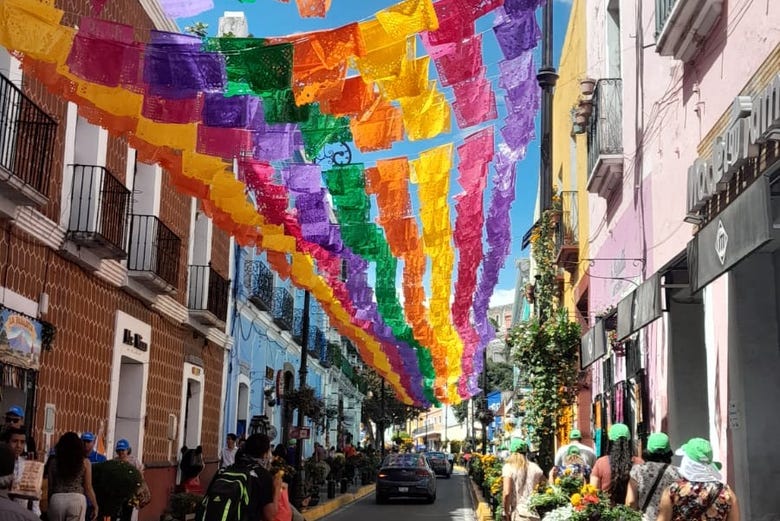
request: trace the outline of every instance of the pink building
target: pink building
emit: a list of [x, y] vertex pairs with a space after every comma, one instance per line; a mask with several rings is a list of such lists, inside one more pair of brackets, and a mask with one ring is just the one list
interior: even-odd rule
[[775, 229], [780, 228], [780, 183], [775, 183], [780, 169], [780, 2], [725, 0], [581, 0], [586, 1], [588, 76], [597, 80], [593, 101], [593, 111], [587, 124], [589, 235], [587, 275], [577, 282], [573, 293], [579, 309], [585, 298], [592, 328], [583, 339], [583, 363], [591, 373], [593, 403], [591, 421], [598, 442], [610, 422], [628, 422], [639, 439], [656, 430], [666, 430], [677, 447], [693, 435], [709, 438], [740, 501], [743, 519], [780, 519], [780, 495], [776, 494], [780, 464], [780, 415], [776, 414], [780, 393], [780, 254]]

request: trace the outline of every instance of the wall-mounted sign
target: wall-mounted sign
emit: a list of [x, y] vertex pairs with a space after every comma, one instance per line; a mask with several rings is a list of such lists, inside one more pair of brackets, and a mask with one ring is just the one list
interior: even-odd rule
[[0, 308], [0, 363], [28, 369], [39, 370], [40, 356], [42, 346], [43, 326], [41, 322], [7, 308]]
[[753, 96], [738, 96], [732, 104], [731, 120], [725, 132], [714, 139], [711, 148], [712, 152], [710, 157], [698, 158], [688, 170], [688, 202], [687, 207], [689, 215], [695, 215], [715, 195], [724, 189], [733, 176], [748, 160], [757, 156], [759, 145], [771, 140], [775, 141], [780, 140], [780, 104], [776, 100], [780, 99], [780, 74], [776, 74], [767, 87]]
[[142, 351], [148, 351], [148, 343], [144, 341], [141, 334], [134, 333], [129, 329], [123, 329], [123, 344], [131, 346]]
[[582, 370], [586, 368], [606, 354], [607, 346], [606, 332], [603, 320], [599, 319], [581, 339], [580, 360]]
[[311, 427], [302, 427], [292, 426], [289, 431], [290, 435], [290, 438], [294, 439], [298, 439], [305, 440], [310, 439]]
[[271, 366], [266, 366], [265, 371], [265, 378], [271, 382], [274, 378], [274, 370]]
[[772, 222], [769, 185], [768, 179], [764, 175], [757, 180], [721, 212], [717, 219], [709, 223], [700, 230], [688, 246], [688, 258], [691, 290], [696, 292], [727, 271], [748, 255], [772, 239], [773, 226]]
[[656, 273], [643, 282], [639, 287], [621, 300], [618, 305], [617, 330], [617, 340], [621, 341], [661, 317], [662, 311], [660, 275]]

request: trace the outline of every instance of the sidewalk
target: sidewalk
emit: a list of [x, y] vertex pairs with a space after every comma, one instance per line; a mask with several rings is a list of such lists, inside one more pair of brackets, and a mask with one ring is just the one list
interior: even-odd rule
[[339, 494], [333, 499], [324, 499], [317, 505], [313, 507], [304, 509], [302, 513], [307, 521], [316, 521], [350, 504], [359, 500], [375, 491], [375, 484], [354, 487], [350, 486], [347, 493]]

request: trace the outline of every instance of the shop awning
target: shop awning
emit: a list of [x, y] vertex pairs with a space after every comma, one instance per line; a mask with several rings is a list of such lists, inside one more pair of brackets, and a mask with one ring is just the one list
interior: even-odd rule
[[599, 319], [591, 329], [581, 337], [580, 361], [582, 370], [586, 368], [606, 354], [607, 350], [607, 341], [606, 332], [603, 320]]
[[630, 293], [619, 302], [617, 309], [617, 340], [621, 341], [638, 331], [660, 317], [662, 313], [660, 275], [656, 273], [643, 282], [638, 288]]

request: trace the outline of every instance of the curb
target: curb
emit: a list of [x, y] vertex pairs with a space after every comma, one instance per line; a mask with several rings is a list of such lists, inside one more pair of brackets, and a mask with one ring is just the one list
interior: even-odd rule
[[469, 481], [472, 501], [475, 506], [475, 517], [476, 521], [492, 521], [493, 517], [490, 506], [484, 499], [481, 492], [475, 483], [468, 477]]
[[350, 504], [359, 500], [373, 492], [376, 489], [374, 484], [363, 486], [353, 493], [342, 494], [334, 499], [301, 512], [307, 521], [316, 521]]

